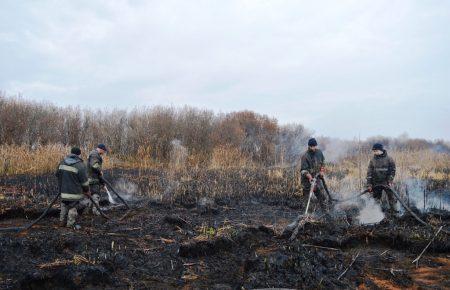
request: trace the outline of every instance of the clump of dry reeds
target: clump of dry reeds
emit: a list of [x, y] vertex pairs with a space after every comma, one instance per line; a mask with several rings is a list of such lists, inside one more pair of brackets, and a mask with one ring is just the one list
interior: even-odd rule
[[61, 145], [53, 145], [39, 146], [32, 149], [28, 146], [18, 146], [0, 145], [0, 175], [31, 174], [35, 174], [33, 175], [55, 171], [57, 165], [61, 160], [62, 157], [67, 154], [70, 150], [69, 148]]
[[[32, 147], [24, 145], [19, 146], [13, 145], [0, 145], [0, 175], [10, 175], [27, 174], [36, 175], [55, 172], [59, 163], [64, 157], [70, 153], [70, 147], [59, 144], [52, 144], [50, 145], [43, 145]], [[104, 158], [104, 168], [107, 169], [114, 166], [114, 159]], [[86, 150], [81, 153], [85, 161], [90, 151]], [[122, 162], [118, 162], [119, 164], [123, 164]]]

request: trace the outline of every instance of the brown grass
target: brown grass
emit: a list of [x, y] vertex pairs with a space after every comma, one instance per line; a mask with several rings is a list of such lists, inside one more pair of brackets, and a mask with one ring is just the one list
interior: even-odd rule
[[0, 145], [0, 175], [32, 174], [48, 173], [54, 171], [61, 159], [69, 150], [68, 148], [61, 145], [53, 145], [41, 146], [33, 150], [30, 149], [29, 146], [20, 146]]
[[[404, 150], [400, 151], [389, 151], [388, 154], [393, 157], [396, 163], [396, 176], [394, 182], [399, 185], [403, 184], [409, 179], [431, 180], [438, 181], [450, 181], [450, 159], [448, 154], [440, 153], [430, 150]], [[338, 192], [346, 191], [349, 192], [354, 192], [362, 190], [366, 182], [367, 167], [372, 156], [369, 154], [345, 159], [338, 163], [330, 165], [328, 168], [330, 173], [332, 173], [328, 179], [328, 185], [333, 191]]]
[[250, 158], [246, 157], [239, 149], [229, 146], [217, 146], [213, 151], [212, 157], [211, 159], [210, 168], [218, 169], [219, 168], [232, 168], [236, 167], [240, 168], [249, 167], [254, 167], [255, 165]]
[[[64, 156], [66, 156], [70, 151], [70, 147], [65, 146], [58, 144], [54, 144], [52, 145], [38, 146], [32, 150], [29, 146], [20, 145], [22, 146], [12, 145], [0, 145], [0, 176], [10, 175], [27, 174], [36, 175], [54, 172], [57, 166]], [[114, 166], [115, 159], [105, 158], [104, 168], [110, 168]], [[85, 161], [89, 152], [86, 151], [81, 154]], [[126, 162], [117, 162], [119, 165], [126, 164]]]
[[[212, 177], [202, 169], [215, 171], [214, 177], [224, 181], [215, 180], [223, 186], [222, 190], [228, 190], [228, 185], [222, 183], [230, 181], [231, 171], [239, 171], [245, 168], [245, 178], [250, 178], [247, 182], [257, 182], [260, 189], [270, 183], [272, 187], [264, 189], [269, 193], [281, 192], [288, 188], [297, 194], [301, 192], [298, 171], [293, 175], [289, 170], [278, 168], [265, 169], [247, 157], [238, 149], [228, 146], [217, 146], [209, 157], [201, 154], [191, 154], [182, 148], [175, 148], [170, 153], [170, 160], [166, 163], [154, 161], [152, 147], [140, 147], [136, 156], [119, 159], [113, 152], [105, 157], [104, 168], [136, 168], [145, 172], [145, 169], [161, 169], [169, 172], [171, 177], [181, 189], [192, 180]], [[54, 172], [61, 159], [69, 152], [70, 148], [62, 145], [53, 145], [39, 146], [32, 150], [27, 146], [0, 145], [0, 176], [22, 174], [30, 174], [35, 175]], [[433, 180], [448, 181], [450, 173], [450, 159], [448, 154], [440, 153], [429, 150], [417, 150], [415, 151], [397, 151], [389, 152], [397, 164], [397, 174], [395, 182], [400, 185], [410, 178]], [[328, 185], [332, 192], [357, 192], [361, 190], [365, 182], [366, 170], [371, 155], [366, 155], [358, 157], [348, 158], [338, 163], [329, 165], [327, 177]], [[259, 172], [252, 178], [248, 177], [248, 172]], [[83, 156], [86, 160], [88, 150], [83, 150]], [[212, 193], [209, 184], [204, 190]]]

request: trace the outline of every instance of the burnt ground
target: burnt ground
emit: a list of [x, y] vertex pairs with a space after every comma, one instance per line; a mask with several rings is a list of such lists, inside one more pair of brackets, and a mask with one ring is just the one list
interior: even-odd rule
[[[209, 199], [179, 198], [172, 202], [143, 198], [133, 203], [133, 210], [127, 213], [123, 207], [109, 208], [106, 212], [114, 221], [88, 215], [81, 218], [81, 231], [58, 227], [59, 206], [55, 206], [41, 223], [23, 233], [0, 232], [0, 289], [170, 289], [174, 288], [247, 289], [275, 287], [309, 289], [390, 289], [405, 288], [428, 289], [450, 289], [450, 243], [447, 235], [441, 233], [431, 245], [416, 267], [412, 262], [429, 242], [435, 232], [420, 225], [407, 215], [392, 224], [382, 223], [371, 225], [351, 225], [341, 218], [330, 220], [315, 218], [304, 225], [294, 242], [282, 236], [283, 228], [296, 217], [303, 207], [303, 199], [294, 195], [276, 199], [265, 196], [250, 195], [244, 198], [222, 198]], [[49, 198], [35, 192], [28, 196], [19, 194], [20, 190], [12, 181], [1, 188], [0, 228], [23, 225], [39, 215], [46, 207]], [[434, 224], [443, 223], [449, 226], [450, 216], [445, 213], [440, 215], [427, 214], [421, 217]], [[348, 267], [347, 273], [338, 279]], [[356, 260], [349, 266], [356, 255]]]

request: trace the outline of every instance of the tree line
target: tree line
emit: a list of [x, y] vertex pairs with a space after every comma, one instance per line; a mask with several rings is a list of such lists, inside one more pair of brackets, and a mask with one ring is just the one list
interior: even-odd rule
[[[85, 150], [92, 148], [98, 143], [106, 143], [112, 150], [112, 154], [121, 158], [146, 155], [157, 162], [165, 162], [169, 160], [174, 140], [186, 148], [189, 155], [198, 157], [206, 162], [210, 159], [215, 149], [222, 148], [239, 151], [244, 156], [256, 164], [267, 165], [296, 162], [305, 148], [308, 139], [313, 135], [312, 131], [299, 124], [280, 125], [275, 118], [249, 111], [241, 111], [222, 114], [218, 114], [206, 109], [200, 109], [186, 106], [181, 108], [156, 106], [136, 108], [131, 110], [96, 110], [70, 106], [62, 107], [46, 102], [31, 101], [18, 97], [8, 97], [0, 94], [0, 145], [27, 145], [32, 149], [41, 145], [60, 144], [67, 146], [79, 146]], [[448, 144], [442, 141], [434, 142], [422, 139], [375, 137], [358, 144], [354, 141], [340, 141], [341, 145], [346, 143], [345, 153], [351, 155], [359, 145], [369, 151], [371, 142], [375, 140], [400, 148], [419, 149], [435, 148], [450, 152]], [[336, 143], [334, 138], [320, 137], [320, 141], [325, 150], [331, 151]]]

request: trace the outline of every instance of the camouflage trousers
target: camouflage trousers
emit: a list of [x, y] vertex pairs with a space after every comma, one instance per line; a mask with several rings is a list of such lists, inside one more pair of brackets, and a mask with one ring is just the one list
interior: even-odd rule
[[[102, 186], [99, 184], [91, 184], [90, 187], [91, 196], [96, 205], [99, 206], [101, 191]], [[92, 212], [94, 215], [100, 215], [100, 213], [97, 208], [93, 205], [92, 201], [88, 199], [88, 206], [85, 210], [85, 214], [86, 213]]]
[[66, 200], [61, 201], [60, 220], [61, 225], [64, 226], [70, 227], [74, 226], [77, 221], [78, 213], [78, 211], [82, 211], [86, 208], [88, 204], [88, 200], [87, 199], [83, 199], [79, 201], [64, 201]]

